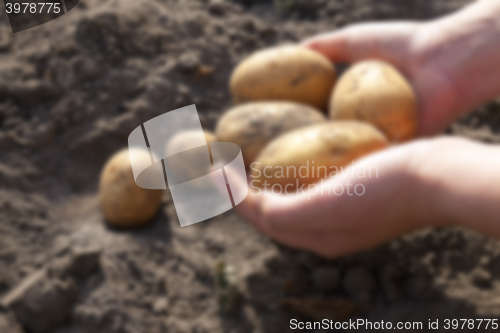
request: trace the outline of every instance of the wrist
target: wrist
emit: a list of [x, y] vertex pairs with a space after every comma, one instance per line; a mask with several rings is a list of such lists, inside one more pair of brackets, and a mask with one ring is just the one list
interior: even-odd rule
[[500, 167], [500, 148], [458, 138], [445, 137], [436, 139], [417, 141], [418, 149], [414, 150], [411, 173], [415, 190], [414, 212], [418, 218], [422, 219], [424, 226], [440, 226], [459, 225], [492, 235], [500, 236], [500, 232], [496, 226], [500, 215], [500, 189], [496, 184], [500, 183], [500, 176], [497, 171]]
[[500, 64], [498, 60], [500, 56], [500, 1], [483, 0], [477, 2], [450, 16], [423, 24], [414, 39], [413, 46], [419, 60], [418, 67], [422, 69], [442, 73], [457, 98], [454, 107], [458, 117], [476, 106], [496, 97], [500, 89]]
[[423, 139], [415, 142], [411, 144], [411, 158], [408, 159], [406, 169], [408, 188], [411, 192], [409, 206], [410, 214], [413, 218], [415, 224], [420, 228], [439, 226], [447, 226], [455, 223], [452, 214], [444, 202], [447, 197], [443, 179], [440, 175], [442, 168], [440, 168], [440, 162], [437, 158], [440, 154], [435, 152], [440, 152], [439, 143], [442, 139]]

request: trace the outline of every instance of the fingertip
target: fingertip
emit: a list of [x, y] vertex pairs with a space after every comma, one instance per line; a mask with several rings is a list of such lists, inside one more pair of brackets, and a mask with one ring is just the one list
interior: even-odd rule
[[298, 194], [286, 195], [266, 194], [262, 201], [261, 206], [262, 224], [266, 229], [274, 232], [281, 231], [285, 231], [296, 228], [295, 225], [300, 224], [304, 217], [304, 214], [307, 215], [307, 209], [300, 209], [305, 204]]
[[263, 218], [261, 206], [262, 206], [261, 194], [257, 194], [257, 192], [250, 191], [245, 199], [241, 203], [236, 206], [238, 213], [250, 224], [260, 231], [265, 233], [265, 228], [263, 222]]
[[322, 54], [328, 58], [332, 61], [337, 62], [344, 61], [348, 61], [349, 57], [347, 45], [348, 38], [344, 30], [330, 33], [322, 34], [305, 39], [301, 44], [302, 45], [318, 52]]
[[300, 44], [303, 46], [311, 48], [314, 48], [321, 44], [321, 42], [322, 41], [318, 40], [318, 36], [313, 36], [315, 37], [310, 37], [303, 40]]

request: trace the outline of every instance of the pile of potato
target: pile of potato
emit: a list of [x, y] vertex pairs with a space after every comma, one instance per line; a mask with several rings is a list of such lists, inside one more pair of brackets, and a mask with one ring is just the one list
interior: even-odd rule
[[310, 49], [295, 45], [287, 45], [259, 51], [247, 58], [236, 67], [230, 81], [230, 87], [235, 103], [242, 103], [227, 111], [220, 120], [216, 129], [216, 140], [236, 143], [241, 147], [246, 166], [251, 168], [250, 177], [258, 180], [255, 185], [263, 185], [265, 180], [270, 187], [277, 183], [283, 186], [289, 185], [288, 190], [292, 190], [301, 185], [315, 183], [330, 175], [311, 172], [307, 178], [281, 173], [276, 177], [274, 171], [289, 168], [343, 167], [368, 154], [414, 137], [417, 129], [417, 104], [415, 95], [410, 85], [400, 73], [391, 65], [378, 61], [365, 61], [355, 64], [336, 82], [336, 72], [333, 64], [324, 56]]
[[[287, 186], [287, 193], [304, 184], [312, 184], [330, 176], [328, 173], [320, 174], [312, 172], [307, 178], [285, 175], [278, 177], [272, 172], [266, 174], [266, 170], [280, 168], [343, 167], [368, 154], [414, 137], [417, 127], [417, 105], [415, 95], [410, 85], [400, 73], [391, 65], [378, 61], [366, 61], [355, 64], [337, 81], [334, 65], [322, 55], [310, 49], [295, 45], [288, 45], [268, 49], [257, 52], [246, 59], [235, 68], [230, 81], [230, 87], [236, 106], [226, 112], [218, 122], [215, 134], [206, 131], [205, 136], [207, 142], [231, 142], [240, 146], [247, 169], [251, 169], [250, 176], [260, 184]], [[101, 205], [108, 222], [119, 227], [133, 227], [142, 225], [154, 216], [160, 205], [161, 191], [141, 189], [135, 184], [127, 151], [121, 151], [110, 159], [102, 172], [100, 186]], [[181, 179], [190, 178], [190, 166], [199, 162], [195, 158], [183, 162]], [[171, 142], [182, 146], [184, 138]], [[145, 151], [143, 158], [150, 158]]]

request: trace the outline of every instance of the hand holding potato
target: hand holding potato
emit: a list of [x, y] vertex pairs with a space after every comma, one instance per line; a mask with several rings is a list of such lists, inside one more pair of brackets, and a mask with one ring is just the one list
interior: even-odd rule
[[[293, 196], [277, 195], [270, 192], [251, 192], [245, 200], [236, 207], [242, 216], [259, 230], [274, 239], [287, 245], [311, 251], [331, 258], [371, 248], [403, 234], [420, 228], [458, 224], [472, 228], [490, 236], [500, 237], [498, 223], [500, 195], [500, 187], [491, 184], [500, 184], [500, 148], [472, 142], [457, 138], [440, 138], [429, 140], [420, 140], [390, 148], [361, 159], [342, 175], [330, 179], [314, 191], [304, 192]], [[364, 185], [365, 193], [359, 196], [347, 191], [328, 194], [327, 188], [352, 188]], [[378, 171], [378, 177], [360, 178], [355, 175], [375, 165]], [[247, 181], [240, 178], [241, 185]], [[477, 172], [479, 163], [481, 172]]]
[[404, 74], [415, 90], [419, 107], [419, 115], [417, 135], [422, 136], [434, 135], [441, 132], [453, 121], [481, 104], [498, 96], [500, 89], [500, 66], [498, 62], [500, 55], [499, 31], [497, 22], [500, 14], [500, 6], [497, 1], [478, 1], [461, 11], [441, 19], [423, 23], [406, 22], [361, 24], [348, 27], [341, 30], [316, 36], [307, 40], [302, 44], [323, 54], [332, 61], [354, 63], [365, 60], [377, 59], [390, 63]]
[[[461, 139], [440, 138], [432, 140], [415, 141], [385, 150], [361, 159], [351, 167], [349, 172], [330, 179], [320, 186], [326, 187], [363, 185], [366, 190], [364, 196], [353, 196], [345, 192], [338, 195], [325, 195], [317, 190], [290, 196], [254, 191], [237, 208], [243, 216], [262, 232], [283, 243], [330, 257], [334, 257], [370, 248], [407, 232], [423, 227], [456, 224], [472, 228], [491, 236], [500, 237], [499, 217], [500, 187], [491, 184], [500, 184], [500, 148], [471, 142]], [[498, 22], [500, 4], [496, 1], [478, 1], [454, 15], [427, 23], [391, 23], [358, 25], [335, 32], [314, 37], [302, 44], [324, 54], [332, 61], [353, 63], [369, 59], [382, 60], [391, 64], [405, 75], [415, 91], [419, 106], [418, 135], [430, 135], [438, 133], [458, 117], [476, 106], [497, 96], [500, 89], [500, 38]], [[365, 179], [352, 176], [368, 166], [377, 166], [380, 176]]]

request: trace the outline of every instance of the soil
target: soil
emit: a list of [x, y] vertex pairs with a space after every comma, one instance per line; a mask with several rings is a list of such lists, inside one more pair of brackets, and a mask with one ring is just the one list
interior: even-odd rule
[[[227, 85], [232, 67], [246, 55], [265, 46], [296, 41], [313, 34], [364, 21], [400, 19], [430, 19], [458, 9], [470, 1], [463, 0], [375, 0], [205, 1], [195, 0], [85, 0], [66, 15], [41, 26], [12, 35], [5, 13], [0, 13], [0, 300], [0, 332], [54, 333], [259, 332], [288, 332], [290, 319], [308, 320], [327, 318], [342, 320], [362, 318], [374, 321], [422, 321], [426, 330], [428, 320], [462, 318], [500, 318], [500, 242], [459, 228], [424, 230], [387, 243], [374, 250], [333, 260], [282, 246], [257, 233], [233, 211], [196, 225], [181, 229], [168, 191], [164, 195], [162, 209], [149, 226], [131, 231], [116, 230], [104, 222], [97, 200], [97, 186], [100, 170], [109, 156], [126, 145], [128, 134], [138, 125], [162, 113], [195, 103], [206, 129], [212, 130], [220, 114], [232, 104]], [[447, 132], [491, 143], [500, 143], [500, 100], [489, 103], [452, 125]]]

